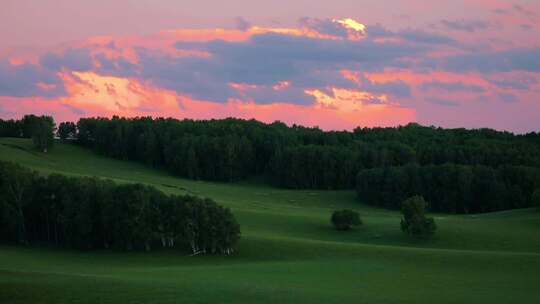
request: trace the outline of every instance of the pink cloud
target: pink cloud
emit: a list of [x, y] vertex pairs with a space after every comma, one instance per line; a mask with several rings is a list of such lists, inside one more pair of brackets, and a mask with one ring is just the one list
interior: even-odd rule
[[[540, 73], [534, 65], [522, 65], [519, 58], [509, 58], [513, 67], [490, 65], [486, 68], [448, 69], [438, 60], [451, 56], [483, 54], [480, 48], [486, 40], [490, 52], [511, 50], [516, 46], [526, 46], [525, 50], [534, 50], [535, 38], [511, 34], [524, 31], [516, 26], [525, 19], [514, 12], [507, 16], [497, 15], [485, 17], [491, 26], [475, 31], [441, 32], [441, 28], [388, 30], [380, 25], [379, 37], [370, 37], [370, 26], [348, 18], [324, 18], [300, 27], [250, 25], [243, 29], [184, 29], [162, 30], [147, 35], [97, 36], [36, 52], [27, 50], [0, 53], [0, 61], [8, 71], [18, 71], [23, 83], [28, 77], [31, 83], [11, 91], [13, 96], [0, 96], [0, 117], [16, 117], [29, 112], [54, 115], [58, 121], [88, 116], [166, 116], [201, 119], [230, 117], [253, 118], [267, 122], [276, 120], [330, 129], [351, 129], [358, 126], [395, 126], [413, 121], [452, 127], [492, 127], [517, 131], [538, 130], [540, 85]], [[63, 56], [70, 50], [84, 50], [90, 58], [90, 68], [69, 68], [71, 61], [62, 65]], [[41, 56], [46, 53], [56, 55], [58, 69], [49, 71]], [[515, 38], [512, 45], [489, 39], [496, 36]], [[37, 94], [23, 94], [30, 86], [43, 96], [29, 97]], [[0, 80], [10, 78], [14, 73], [2, 73], [0, 64]], [[473, 1], [479, 7], [488, 6], [481, 1]], [[539, 24], [532, 16], [526, 22]], [[26, 63], [36, 71], [24, 70]], [[517, 123], [506, 116], [512, 112]], [[60, 83], [53, 83], [55, 74]], [[45, 74], [50, 82], [43, 80]]]
[[97, 75], [93, 73], [81, 73], [77, 72], [70, 75], [63, 75], [67, 89], [68, 96], [56, 99], [34, 98], [20, 98], [0, 97], [0, 106], [5, 117], [19, 117], [24, 114], [29, 113], [52, 115], [59, 120], [75, 120], [81, 117], [122, 115], [131, 117], [136, 116], [164, 116], [169, 117], [203, 119], [234, 117], [249, 119], [253, 118], [266, 122], [281, 121], [291, 124], [295, 123], [311, 126], [318, 126], [324, 129], [350, 129], [360, 126], [389, 126], [405, 124], [415, 120], [415, 110], [387, 104], [365, 104], [356, 101], [358, 97], [350, 99], [352, 95], [362, 92], [337, 91], [335, 96], [318, 95], [316, 104], [307, 106], [282, 103], [262, 105], [247, 101], [229, 100], [224, 103], [196, 100], [186, 96], [179, 95], [174, 92], [157, 88], [150, 84], [131, 79]]

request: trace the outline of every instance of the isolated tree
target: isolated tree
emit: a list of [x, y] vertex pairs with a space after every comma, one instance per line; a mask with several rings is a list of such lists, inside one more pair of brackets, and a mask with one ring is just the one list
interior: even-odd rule
[[76, 127], [75, 123], [71, 122], [63, 122], [59, 124], [58, 131], [58, 136], [63, 140], [70, 139], [74, 139], [76, 136]]
[[46, 153], [52, 146], [54, 142], [54, 135], [55, 127], [54, 122], [52, 118], [43, 116], [36, 122], [33, 128], [32, 135], [32, 139], [35, 147], [40, 151]]
[[531, 200], [532, 200], [532, 205], [535, 207], [540, 211], [540, 187], [533, 192]]
[[331, 221], [334, 227], [338, 230], [343, 231], [351, 229], [351, 227], [361, 225], [362, 223], [358, 212], [349, 209], [340, 210], [336, 211], [332, 214]]
[[401, 221], [401, 230], [409, 235], [422, 238], [426, 238], [431, 236], [435, 232], [436, 228], [435, 222], [433, 218], [429, 218], [425, 216], [425, 208], [427, 207], [427, 203], [422, 196], [417, 195], [409, 198], [402, 203], [402, 209], [403, 217]]

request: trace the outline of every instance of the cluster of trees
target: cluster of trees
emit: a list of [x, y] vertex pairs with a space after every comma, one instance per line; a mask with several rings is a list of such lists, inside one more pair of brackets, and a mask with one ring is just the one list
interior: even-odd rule
[[0, 137], [9, 137], [32, 138], [35, 147], [42, 152], [46, 152], [54, 145], [55, 124], [54, 119], [50, 116], [44, 116], [26, 115], [20, 120], [4, 120], [0, 119]]
[[73, 122], [63, 122], [59, 124], [57, 134], [59, 138], [65, 141], [65, 140], [70, 139], [76, 139], [77, 132], [77, 128], [75, 123]]
[[168, 196], [152, 187], [139, 184], [128, 184], [118, 185], [111, 181], [84, 177], [70, 177], [54, 174], [47, 177], [41, 176], [35, 172], [9, 162], [0, 162], [0, 240], [4, 242], [43, 244], [83, 249], [102, 248], [114, 248], [128, 250], [147, 250], [158, 247], [169, 247], [191, 250], [194, 254], [203, 253], [213, 253], [228, 254], [232, 253], [240, 235], [239, 225], [229, 209], [220, 206], [210, 199], [203, 199], [192, 196]]
[[540, 189], [540, 169], [531, 167], [506, 165], [496, 168], [480, 165], [471, 166], [450, 164], [421, 166], [413, 163], [405, 166], [380, 168], [361, 170], [357, 177], [357, 191], [360, 198], [368, 203], [389, 208], [399, 209], [403, 200], [414, 195], [423, 195], [430, 203], [430, 210], [438, 212], [465, 213], [476, 213], [530, 207], [534, 205], [533, 193], [536, 189]]

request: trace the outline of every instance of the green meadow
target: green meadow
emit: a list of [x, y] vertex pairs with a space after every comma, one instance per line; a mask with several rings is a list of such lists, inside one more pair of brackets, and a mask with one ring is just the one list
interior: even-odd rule
[[[233, 184], [193, 181], [170, 176], [163, 170], [156, 170], [136, 163], [111, 159], [73, 145], [59, 143], [47, 154], [33, 151], [30, 139], [1, 138], [0, 143], [0, 160], [14, 161], [44, 174], [57, 173], [108, 178], [120, 183], [143, 183], [152, 185], [167, 193], [190, 194], [208, 197], [231, 209], [241, 225], [242, 236], [236, 254], [232, 256], [191, 256], [184, 252], [161, 250], [150, 252], [80, 251], [42, 247], [0, 246], [0, 303], [514, 303], [540, 303], [540, 212], [527, 209], [476, 215], [433, 214], [439, 228], [432, 240], [418, 240], [409, 238], [400, 231], [400, 212], [370, 207], [361, 203], [353, 191], [304, 191], [273, 188], [254, 180]], [[352, 208], [361, 214], [364, 225], [347, 232], [334, 231], [329, 222], [332, 210]]]

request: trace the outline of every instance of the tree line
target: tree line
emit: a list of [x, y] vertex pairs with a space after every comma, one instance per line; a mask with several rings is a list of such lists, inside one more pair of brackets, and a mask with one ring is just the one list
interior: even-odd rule
[[8, 137], [31, 138], [33, 141], [35, 147], [40, 151], [45, 152], [53, 146], [56, 128], [54, 120], [51, 116], [46, 116], [26, 115], [20, 120], [4, 120], [0, 119], [0, 137]]
[[116, 184], [112, 181], [86, 177], [71, 177], [55, 174], [43, 177], [35, 172], [10, 162], [0, 162], [0, 240], [7, 243], [39, 244], [82, 249], [112, 248], [126, 250], [148, 250], [161, 247], [188, 250], [194, 254], [203, 253], [231, 254], [240, 236], [239, 225], [229, 209], [220, 206], [211, 200], [187, 195], [175, 195], [167, 196], [153, 187], [140, 184]]
[[[229, 118], [218, 120], [199, 120], [143, 117], [123, 118], [117, 116], [110, 118], [82, 118], [77, 123], [67, 122], [61, 123], [58, 129], [59, 137], [72, 140], [78, 144], [110, 157], [141, 162], [153, 167], [165, 169], [174, 175], [197, 180], [207, 180], [231, 182], [253, 177], [263, 177], [267, 182], [281, 187], [297, 189], [354, 189], [357, 185], [357, 173], [373, 169], [384, 169], [413, 165], [429, 169], [447, 164], [459, 166], [480, 167], [499, 172], [502, 167], [519, 167], [540, 168], [540, 133], [532, 133], [520, 135], [488, 129], [447, 129], [423, 126], [412, 123], [405, 126], [386, 128], [358, 128], [353, 131], [327, 131], [295, 125], [288, 126], [280, 122], [266, 124], [258, 121]], [[475, 210], [493, 210], [493, 205], [480, 208], [442, 207], [437, 209], [452, 212], [477, 212]], [[529, 190], [515, 183], [505, 189], [528, 196]], [[401, 202], [404, 197], [394, 197], [373, 203], [379, 205], [392, 206], [388, 201]], [[513, 208], [527, 203], [513, 201], [502, 204], [503, 208]], [[437, 183], [437, 189], [444, 193], [446, 185]], [[10, 130], [14, 127], [5, 127], [2, 122], [0, 129]], [[364, 200], [364, 191], [359, 191], [360, 199]], [[434, 204], [440, 200], [427, 199]], [[480, 188], [480, 183], [471, 186]], [[18, 131], [10, 134], [23, 134]], [[367, 201], [373, 202], [368, 196]]]
[[357, 128], [353, 132], [341, 131], [325, 132], [317, 128], [310, 128], [294, 125], [289, 127], [279, 121], [268, 125], [254, 120], [230, 119], [200, 121], [142, 117], [138, 118], [83, 118], [77, 124], [77, 137], [78, 143], [115, 158], [141, 161], [153, 166], [162, 166], [183, 177], [206, 180], [233, 181], [260, 174], [285, 187], [330, 189], [353, 188], [357, 171], [363, 169], [405, 165], [409, 163], [424, 165], [451, 163], [465, 165], [482, 165], [493, 167], [504, 165], [520, 165], [540, 167], [540, 134], [534, 133], [519, 135], [487, 129], [472, 130], [426, 127], [415, 124], [393, 128]]
[[540, 189], [540, 169], [532, 167], [505, 165], [494, 168], [482, 165], [473, 166], [449, 164], [420, 166], [416, 164], [410, 164], [405, 166], [380, 168], [361, 170], [357, 177], [357, 194], [364, 201], [373, 205], [396, 209], [401, 208], [401, 202], [410, 197], [420, 195], [430, 202], [430, 210], [436, 212], [465, 213], [477, 213], [531, 207], [535, 205], [534, 193], [536, 189]]

